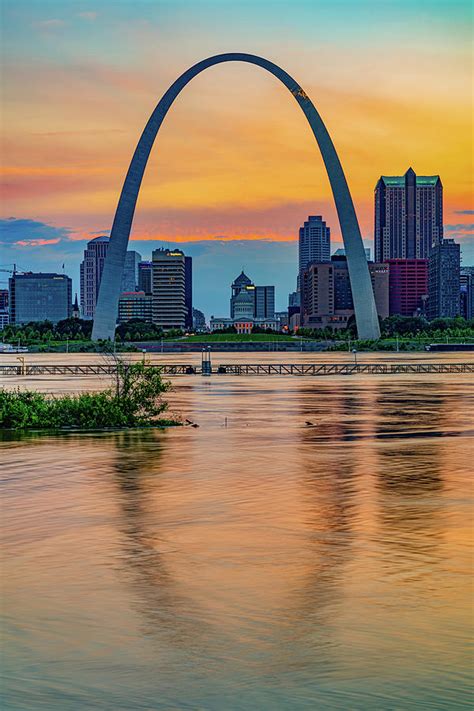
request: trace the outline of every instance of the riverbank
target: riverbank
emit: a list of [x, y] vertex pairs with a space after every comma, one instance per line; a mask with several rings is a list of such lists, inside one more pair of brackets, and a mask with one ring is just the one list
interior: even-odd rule
[[354, 340], [315, 340], [304, 338], [284, 337], [267, 337], [253, 340], [253, 337], [229, 339], [225, 334], [217, 338], [195, 336], [173, 340], [169, 339], [109, 343], [105, 344], [88, 341], [56, 341], [48, 344], [31, 342], [26, 346], [29, 353], [92, 353], [105, 354], [113, 352], [124, 354], [141, 352], [154, 353], [200, 353], [204, 350], [215, 352], [241, 353], [302, 352], [308, 353], [357, 351], [367, 353], [405, 352], [413, 353], [423, 352], [433, 344], [441, 344], [449, 348], [462, 344], [474, 350], [474, 340], [449, 338], [441, 341], [428, 338], [386, 338], [375, 342]]

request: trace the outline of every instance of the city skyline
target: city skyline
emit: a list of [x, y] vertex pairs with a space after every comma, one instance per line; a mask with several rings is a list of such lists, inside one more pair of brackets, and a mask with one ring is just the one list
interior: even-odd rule
[[[121, 183], [143, 120], [169, 82], [192, 61], [224, 49], [216, 31], [212, 37], [205, 24], [212, 10], [215, 28], [234, 19], [232, 42], [237, 49], [265, 54], [295, 75], [314, 100], [330, 129], [349, 181], [366, 246], [373, 247], [373, 192], [379, 175], [401, 175], [409, 164], [419, 175], [440, 174], [445, 190], [445, 235], [460, 242], [465, 264], [473, 262], [472, 213], [469, 197], [471, 179], [469, 117], [467, 3], [418, 3], [390, 8], [385, 4], [361, 3], [356, 14], [349, 3], [335, 3], [360, 30], [355, 38], [336, 19], [336, 11], [317, 3], [297, 2], [299, 21], [291, 23], [292, 41], [281, 43], [273, 32], [271, 42], [256, 31], [264, 23], [262, 9], [218, 7], [215, 3], [202, 2], [193, 41], [172, 48], [165, 34], [172, 25], [178, 37], [190, 20], [181, 20], [177, 5], [193, 15], [192, 4], [140, 4], [133, 6], [102, 3], [99, 13], [81, 4], [48, 2], [38, 6], [23, 2], [4, 9], [5, 37], [5, 192], [1, 262], [28, 268], [33, 259], [45, 271], [57, 270], [64, 264], [78, 286], [74, 272], [86, 240], [109, 233]], [[297, 228], [308, 214], [322, 214], [330, 228], [334, 249], [343, 246], [322, 162], [315, 159], [313, 138], [282, 89], [255, 68], [237, 65], [211, 69], [181, 96], [151, 156], [137, 210], [130, 248], [147, 255], [155, 247], [180, 245], [195, 258], [197, 275], [200, 261], [221, 260], [218, 272], [225, 271], [219, 288], [223, 295], [236, 263], [251, 268], [260, 281], [268, 281], [269, 275], [257, 273], [246, 257], [247, 249], [259, 263], [274, 261], [274, 272], [296, 252]], [[195, 303], [209, 313], [211, 306], [204, 282], [196, 281]], [[292, 289], [291, 270], [274, 279], [278, 294]], [[275, 23], [281, 23], [286, 8], [274, 3]], [[35, 51], [35, 65], [25, 58], [26, 43]], [[369, 56], [384, 44], [384, 54], [374, 63]], [[161, 41], [147, 48], [144, 40], [154, 33]], [[368, 35], [363, 22], [370, 11], [372, 32]], [[314, 56], [314, 42], [318, 43], [318, 64], [307, 59]], [[316, 21], [310, 34], [301, 19]], [[433, 52], [442, 34], [443, 52]], [[394, 21], [399, 38], [388, 35]], [[128, 41], [120, 44], [126, 25]], [[37, 89], [45, 85], [48, 99]], [[398, 72], [389, 74], [394, 61]]]

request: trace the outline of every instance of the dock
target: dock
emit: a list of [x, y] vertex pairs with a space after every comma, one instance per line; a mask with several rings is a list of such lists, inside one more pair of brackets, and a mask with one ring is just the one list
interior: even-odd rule
[[[318, 376], [361, 375], [439, 374], [457, 374], [474, 373], [474, 363], [417, 363], [319, 363], [315, 364], [299, 363], [275, 363], [252, 363], [246, 364], [238, 363], [211, 365], [210, 361], [203, 360], [201, 364], [173, 364], [145, 363], [145, 367], [157, 367], [164, 376], [193, 375], [209, 376], [214, 375], [251, 376]], [[17, 376], [70, 376], [74, 377], [107, 376], [115, 375], [119, 366], [115, 363], [79, 364], [46, 364], [23, 363], [19, 364], [0, 364], [0, 377]], [[127, 367], [128, 363], [123, 363], [120, 367]]]

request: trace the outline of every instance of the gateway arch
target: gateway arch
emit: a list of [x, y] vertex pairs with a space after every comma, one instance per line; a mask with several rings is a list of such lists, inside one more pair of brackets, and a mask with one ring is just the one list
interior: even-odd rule
[[187, 70], [173, 83], [160, 100], [144, 129], [133, 156], [125, 179], [112, 226], [109, 245], [102, 275], [92, 332], [92, 340], [114, 339], [122, 274], [136, 203], [147, 162], [157, 134], [170, 107], [183, 88], [196, 76], [209, 67], [226, 62], [236, 61], [254, 64], [268, 71], [284, 84], [296, 100], [306, 117], [318, 144], [327, 172], [335, 202], [346, 254], [353, 298], [358, 337], [364, 339], [376, 339], [381, 336], [369, 270], [354, 206], [341, 164], [330, 136], [314, 105], [302, 88], [293, 78], [277, 65], [261, 57], [243, 53], [226, 53], [204, 59]]

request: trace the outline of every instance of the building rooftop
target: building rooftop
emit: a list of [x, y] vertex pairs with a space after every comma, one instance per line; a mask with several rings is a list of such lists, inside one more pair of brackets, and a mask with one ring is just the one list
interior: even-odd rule
[[232, 285], [233, 286], [239, 286], [250, 285], [253, 283], [252, 282], [246, 274], [242, 271], [239, 276], [235, 279]]
[[103, 235], [92, 239], [88, 242], [109, 242], [109, 238], [107, 235]]
[[393, 187], [404, 187], [407, 174], [415, 175], [416, 179], [416, 185], [421, 187], [426, 186], [435, 186], [440, 179], [439, 175], [425, 176], [415, 174], [412, 168], [409, 168], [405, 174], [401, 176], [386, 176], [382, 175], [380, 179], [384, 182], [386, 186]]

